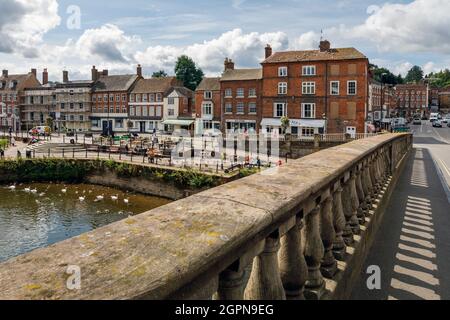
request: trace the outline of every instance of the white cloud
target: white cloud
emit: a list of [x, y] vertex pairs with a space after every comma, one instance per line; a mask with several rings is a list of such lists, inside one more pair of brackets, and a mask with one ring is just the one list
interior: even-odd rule
[[[333, 43], [340, 42], [352, 45], [357, 41], [362, 41], [375, 44], [379, 52], [411, 53], [426, 52], [430, 52], [444, 54], [450, 53], [450, 19], [448, 19], [448, 12], [450, 12], [450, 0], [416, 0], [406, 4], [392, 3], [386, 3], [380, 7], [373, 5], [368, 7], [367, 12], [369, 16], [363, 24], [352, 26], [342, 25], [330, 28], [324, 31]], [[300, 36], [295, 42], [300, 44], [311, 43], [313, 33], [309, 32]]]
[[235, 60], [237, 66], [243, 66], [258, 67], [264, 56], [264, 48], [267, 44], [271, 44], [274, 50], [284, 50], [288, 48], [289, 41], [287, 35], [281, 32], [273, 33], [245, 33], [240, 29], [235, 29], [225, 33], [220, 36], [212, 40], [190, 45], [185, 47], [163, 46], [156, 46], [148, 47], [145, 51], [141, 51], [136, 54], [135, 59], [146, 66], [156, 69], [161, 68], [172, 71], [174, 68], [175, 62], [178, 56], [185, 54], [193, 58], [206, 74], [213, 75], [219, 74], [223, 68], [223, 61], [226, 56]]
[[37, 57], [39, 53], [37, 48], [43, 41], [44, 34], [56, 27], [60, 24], [61, 20], [58, 14], [58, 4], [56, 0], [35, 0], [31, 1], [25, 0], [0, 0], [0, 44], [0, 52], [13, 53], [11, 52], [19, 53], [26, 57], [31, 58]]

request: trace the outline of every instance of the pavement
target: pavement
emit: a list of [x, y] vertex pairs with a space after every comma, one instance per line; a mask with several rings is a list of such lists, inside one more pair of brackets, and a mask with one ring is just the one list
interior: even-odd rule
[[[406, 164], [405, 168], [393, 193], [391, 202], [388, 206], [372, 247], [365, 262], [360, 279], [352, 294], [352, 299], [363, 300], [450, 300], [450, 199], [449, 195], [450, 177], [450, 128], [434, 128], [428, 123], [423, 122], [422, 126], [413, 126], [414, 136], [414, 149]], [[369, 290], [367, 282], [372, 273], [365, 273], [369, 266], [377, 266], [381, 269], [380, 288]]]

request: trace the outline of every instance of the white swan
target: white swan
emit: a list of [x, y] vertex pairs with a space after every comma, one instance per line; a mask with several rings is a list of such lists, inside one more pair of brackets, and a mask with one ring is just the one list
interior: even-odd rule
[[79, 201], [81, 202], [85, 201], [85, 197], [79, 197]]
[[60, 191], [63, 193], [67, 193], [67, 188], [65, 188]]
[[99, 195], [95, 198], [99, 201], [104, 199], [104, 196], [102, 195]]
[[125, 204], [129, 204], [129, 199], [125, 199], [123, 200]]
[[28, 193], [31, 192], [31, 188], [28, 187], [23, 190]]
[[111, 195], [111, 199], [114, 201], [117, 201], [118, 199], [118, 195], [114, 195], [112, 197]]
[[33, 189], [31, 190], [30, 191], [30, 192], [35, 194], [36, 192], [37, 194], [37, 189]]
[[16, 188], [16, 186], [14, 185], [12, 185], [7, 188], [10, 190], [15, 190]]

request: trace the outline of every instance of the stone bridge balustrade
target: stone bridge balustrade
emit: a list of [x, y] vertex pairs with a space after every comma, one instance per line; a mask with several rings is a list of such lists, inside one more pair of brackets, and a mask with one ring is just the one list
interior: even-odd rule
[[[42, 248], [0, 264], [0, 299], [217, 299], [230, 300], [253, 299], [318, 299], [341, 298], [346, 296], [370, 245], [370, 239], [377, 228], [371, 224], [381, 219], [383, 205], [411, 145], [412, 140], [409, 134], [386, 134], [327, 149], [277, 168], [217, 187], [48, 247]], [[66, 285], [68, 277], [67, 266], [80, 266], [81, 274], [81, 289], [69, 290]]]

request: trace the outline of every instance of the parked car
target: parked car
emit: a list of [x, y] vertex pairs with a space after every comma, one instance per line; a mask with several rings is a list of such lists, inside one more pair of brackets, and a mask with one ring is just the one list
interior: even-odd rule
[[442, 128], [442, 121], [437, 119], [433, 122], [433, 127], [438, 127]]
[[51, 128], [47, 126], [39, 126], [35, 127], [30, 130], [29, 129], [29, 134], [33, 136], [47, 136], [51, 134]]
[[433, 122], [439, 119], [439, 114], [437, 113], [431, 113], [430, 116], [430, 122]]
[[419, 118], [414, 118], [413, 123], [413, 125], [421, 125], [422, 124], [422, 120]]
[[450, 114], [448, 114], [443, 117], [442, 122], [446, 124], [450, 123]]

